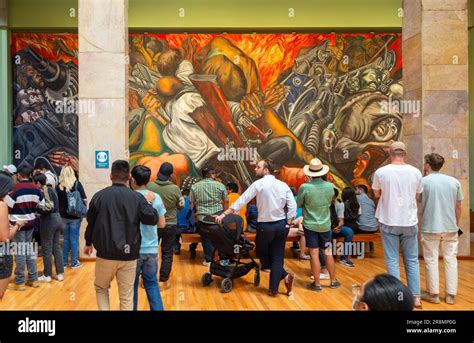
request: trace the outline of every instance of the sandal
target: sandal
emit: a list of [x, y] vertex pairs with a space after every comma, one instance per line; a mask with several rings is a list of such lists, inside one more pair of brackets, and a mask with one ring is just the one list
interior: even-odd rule
[[299, 258], [301, 260], [310, 260], [310, 256], [308, 255], [300, 255]]
[[[421, 299], [421, 297], [415, 297], [414, 303], [414, 307], [418, 309], [422, 309], [423, 307]], [[418, 306], [417, 304], [417, 299], [419, 302]]]

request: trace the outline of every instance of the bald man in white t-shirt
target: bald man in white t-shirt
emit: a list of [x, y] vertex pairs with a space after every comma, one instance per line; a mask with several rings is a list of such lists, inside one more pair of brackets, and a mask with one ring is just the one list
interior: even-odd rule
[[386, 267], [388, 273], [400, 279], [399, 256], [399, 245], [401, 247], [408, 285], [415, 298], [415, 307], [421, 308], [420, 276], [418, 254], [418, 241], [417, 195], [423, 191], [422, 184], [422, 174], [417, 168], [405, 163], [406, 147], [403, 142], [395, 142], [391, 145], [390, 152], [391, 163], [375, 171], [372, 187], [375, 195], [379, 200], [375, 215], [381, 225], [382, 238]]

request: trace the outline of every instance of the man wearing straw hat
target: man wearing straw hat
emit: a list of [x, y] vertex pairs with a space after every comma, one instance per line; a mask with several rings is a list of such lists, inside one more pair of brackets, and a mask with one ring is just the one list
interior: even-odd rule
[[303, 170], [307, 178], [308, 182], [300, 186], [298, 195], [297, 206], [302, 208], [303, 212], [303, 224], [307, 247], [309, 247], [311, 268], [314, 279], [314, 282], [307, 285], [308, 289], [318, 292], [323, 291], [320, 282], [320, 272], [319, 249], [325, 250], [324, 256], [326, 264], [330, 277], [330, 288], [338, 288], [340, 284], [335, 277], [335, 268], [331, 245], [331, 228], [330, 207], [334, 194], [334, 187], [332, 183], [325, 181], [322, 177], [328, 173], [329, 167], [323, 164], [319, 159], [316, 158], [311, 160], [309, 165], [304, 166]]

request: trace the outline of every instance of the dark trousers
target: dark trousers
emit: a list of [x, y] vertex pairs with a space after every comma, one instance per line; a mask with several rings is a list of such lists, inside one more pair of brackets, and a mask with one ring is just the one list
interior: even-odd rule
[[[195, 226], [189, 227], [183, 227], [177, 226], [176, 233], [175, 249], [179, 249], [178, 250], [181, 248], [181, 244], [180, 239], [181, 241], [181, 236], [184, 232], [184, 234], [188, 233], [192, 233], [196, 232], [196, 230]], [[197, 246], [197, 244], [196, 243], [193, 243], [190, 245], [194, 246], [194, 250]]]
[[60, 234], [63, 228], [63, 223], [59, 213], [52, 213], [41, 218], [41, 224], [40, 233], [42, 245], [42, 250], [44, 269], [44, 275], [48, 277], [52, 276], [52, 272], [53, 254], [56, 270], [56, 274], [63, 274], [64, 272], [62, 249], [60, 245]]
[[164, 229], [158, 229], [158, 237], [161, 242], [161, 256], [160, 277], [159, 281], [162, 282], [168, 281], [171, 272], [173, 259], [173, 251], [175, 243], [176, 235], [176, 225], [166, 225]]
[[274, 291], [278, 291], [279, 284], [288, 274], [284, 268], [284, 256], [286, 239], [289, 231], [286, 227], [286, 219], [274, 222], [262, 222], [258, 223], [256, 237], [255, 241], [256, 245], [256, 253], [260, 261], [262, 269], [270, 268], [270, 290]]
[[214, 248], [210, 239], [206, 237], [203, 233], [203, 228], [204, 224], [202, 222], [198, 222], [197, 230], [201, 238], [205, 259], [207, 262], [211, 262], [213, 260], [213, 256]]

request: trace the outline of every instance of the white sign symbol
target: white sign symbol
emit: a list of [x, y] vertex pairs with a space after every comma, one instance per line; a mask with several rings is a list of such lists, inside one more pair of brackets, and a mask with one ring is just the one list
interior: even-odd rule
[[97, 157], [98, 162], [102, 163], [106, 162], [108, 158], [107, 153], [102, 151], [103, 152], [98, 152]]

